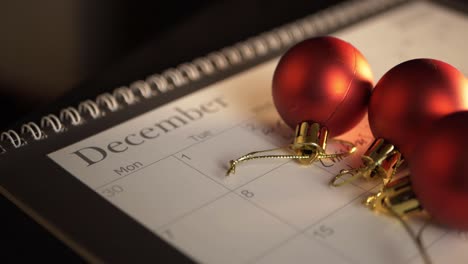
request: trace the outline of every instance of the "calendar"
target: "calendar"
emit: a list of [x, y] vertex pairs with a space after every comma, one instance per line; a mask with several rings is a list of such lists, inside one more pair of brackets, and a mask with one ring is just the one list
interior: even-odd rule
[[[291, 160], [263, 159], [239, 164], [234, 175], [226, 176], [230, 161], [252, 151], [282, 147], [292, 142], [292, 132], [277, 114], [271, 98], [271, 79], [279, 58], [275, 58], [83, 140], [49, 154], [50, 158], [83, 183], [158, 236], [197, 262], [206, 263], [422, 263], [416, 247], [400, 223], [395, 219], [371, 211], [363, 205], [363, 200], [378, 189], [377, 182], [357, 181], [340, 188], [329, 187], [329, 181], [342, 169], [360, 166], [360, 156], [373, 140], [366, 118], [355, 128], [339, 138], [354, 142], [359, 152], [348, 157], [321, 161], [305, 166]], [[375, 82], [394, 65], [413, 58], [434, 58], [448, 62], [468, 75], [468, 33], [468, 18], [457, 11], [430, 2], [417, 1], [396, 8], [386, 13], [351, 26], [333, 34], [358, 48], [368, 60], [373, 70]], [[423, 243], [435, 263], [468, 263], [468, 234], [430, 224], [424, 231]], [[340, 146], [331, 140], [326, 152], [336, 152]], [[424, 224], [424, 220], [416, 219], [409, 222], [416, 230]]]

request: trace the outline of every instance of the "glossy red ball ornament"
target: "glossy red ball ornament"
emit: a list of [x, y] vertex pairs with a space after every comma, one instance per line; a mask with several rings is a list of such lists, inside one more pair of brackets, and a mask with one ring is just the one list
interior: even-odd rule
[[283, 55], [278, 64], [274, 73], [272, 87], [273, 98], [277, 111], [285, 122], [292, 128], [304, 121], [309, 121], [328, 128], [330, 137], [337, 136], [351, 129], [362, 119], [366, 112], [368, 102], [373, 84], [373, 79], [369, 64], [361, 53], [349, 43], [334, 37], [327, 36], [313, 38], [303, 41], [294, 46]]
[[378, 82], [373, 90], [369, 104], [368, 113], [370, 128], [376, 138], [382, 138], [395, 145], [402, 153], [407, 158], [411, 156], [415, 144], [420, 136], [424, 134], [435, 120], [453, 112], [468, 109], [468, 83], [463, 74], [452, 66], [444, 62], [432, 59], [414, 59], [400, 64], [389, 70]]
[[431, 129], [418, 143], [414, 150], [414, 154], [409, 161], [411, 172], [411, 178], [412, 188], [423, 208], [438, 222], [452, 228], [464, 230], [468, 230], [468, 115], [468, 111], [451, 114], [434, 123]]

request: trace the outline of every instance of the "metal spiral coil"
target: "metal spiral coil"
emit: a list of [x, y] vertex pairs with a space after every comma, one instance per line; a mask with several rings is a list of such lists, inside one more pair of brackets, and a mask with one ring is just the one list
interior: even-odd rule
[[85, 100], [76, 107], [67, 107], [61, 110], [58, 115], [50, 114], [42, 117], [38, 123], [30, 122], [22, 125], [19, 132], [10, 130], [0, 133], [0, 154], [5, 153], [10, 148], [18, 148], [30, 141], [44, 140], [50, 133], [61, 133], [71, 126], [79, 126], [85, 123], [87, 119], [98, 119], [111, 112], [115, 112], [140, 101], [151, 98], [196, 81], [202, 78], [228, 69], [233, 66], [241, 64], [257, 58], [265, 56], [273, 52], [283, 50], [307, 38], [322, 34], [390, 7], [405, 0], [351, 0], [306, 17], [238, 43], [194, 60], [166, 70], [160, 74], [149, 75], [145, 80], [136, 81], [127, 86], [118, 87], [111, 92], [98, 95], [95, 100]]

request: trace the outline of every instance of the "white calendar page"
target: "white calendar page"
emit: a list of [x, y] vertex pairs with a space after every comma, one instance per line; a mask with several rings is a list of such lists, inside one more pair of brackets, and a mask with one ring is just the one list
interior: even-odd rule
[[[375, 190], [376, 183], [358, 182], [339, 188], [330, 188], [328, 182], [340, 169], [359, 165], [358, 155], [341, 160], [318, 162], [309, 166], [301, 166], [294, 161], [278, 160], [259, 160], [240, 164], [235, 175], [225, 177], [228, 161], [251, 151], [275, 148], [289, 143], [291, 131], [284, 127], [272, 104], [270, 88], [272, 75], [277, 63], [274, 59], [123, 123], [108, 130], [49, 154], [50, 158], [103, 197], [175, 247], [198, 262], [209, 263], [422, 263], [417, 250], [399, 222], [391, 218], [373, 213], [363, 206], [362, 202], [368, 193]], [[427, 2], [415, 2], [398, 8], [338, 32], [334, 35], [354, 44], [368, 59], [373, 69], [376, 81], [394, 65], [411, 58], [430, 57], [446, 61], [468, 74], [468, 33], [468, 19], [463, 15]], [[435, 263], [468, 263], [468, 241], [466, 234], [430, 225], [424, 233], [424, 243]], [[365, 119], [361, 124], [343, 137], [357, 143], [361, 154], [373, 139]], [[417, 228], [422, 223], [415, 221], [411, 224]], [[332, 143], [327, 151], [334, 151]]]

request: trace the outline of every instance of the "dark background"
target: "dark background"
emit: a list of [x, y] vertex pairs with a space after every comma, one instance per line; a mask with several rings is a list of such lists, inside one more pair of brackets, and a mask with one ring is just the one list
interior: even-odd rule
[[[94, 98], [98, 94], [164, 70], [260, 33], [309, 14], [340, 1], [301, 1], [297, 0], [279, 1], [256, 0], [194, 1], [147, 1], [99, 0], [72, 0], [66, 1], [58, 0], [20, 1], [1, 1], [0, 9], [0, 131], [10, 128], [16, 128], [25, 121], [37, 121], [43, 114], [56, 113], [66, 105], [74, 105], [85, 99]], [[33, 258], [37, 261], [64, 261], [68, 263], [83, 262], [78, 256], [21, 212], [5, 198], [0, 196], [0, 239], [2, 246], [0, 250], [0, 260], [8, 262], [19, 262]]]

